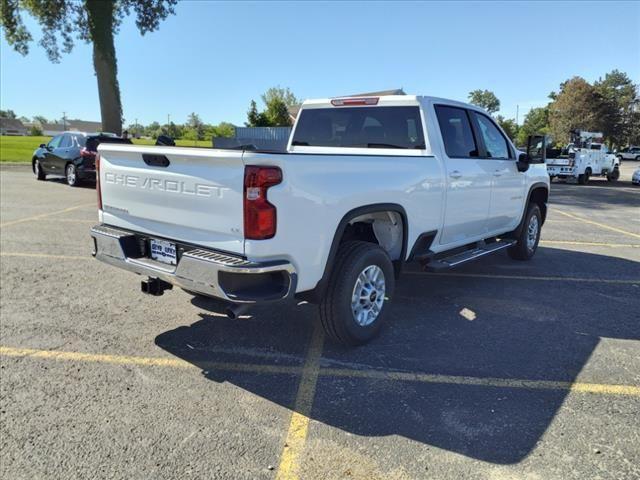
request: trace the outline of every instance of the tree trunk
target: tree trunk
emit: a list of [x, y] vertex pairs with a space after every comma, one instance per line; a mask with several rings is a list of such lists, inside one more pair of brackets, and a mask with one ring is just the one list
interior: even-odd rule
[[102, 0], [86, 0], [86, 6], [88, 14], [89, 31], [93, 46], [93, 58], [94, 68], [97, 78], [101, 114], [102, 130], [120, 135], [122, 131], [122, 108], [119, 85], [117, 78], [117, 63], [115, 51], [113, 30], [114, 26], [114, 14], [115, 2]]

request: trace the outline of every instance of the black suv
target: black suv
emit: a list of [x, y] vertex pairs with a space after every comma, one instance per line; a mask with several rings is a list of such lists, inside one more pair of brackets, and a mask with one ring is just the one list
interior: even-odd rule
[[48, 144], [42, 144], [34, 153], [32, 160], [32, 169], [38, 180], [45, 180], [47, 175], [53, 175], [64, 176], [70, 186], [76, 186], [85, 181], [95, 181], [95, 160], [98, 145], [103, 142], [131, 144], [131, 141], [108, 133], [91, 134], [80, 132], [66, 132], [52, 138]]

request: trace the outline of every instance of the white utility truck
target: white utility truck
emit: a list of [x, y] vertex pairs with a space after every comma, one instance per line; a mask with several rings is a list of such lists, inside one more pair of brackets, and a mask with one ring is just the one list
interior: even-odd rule
[[609, 182], [617, 181], [620, 175], [619, 168], [620, 160], [607, 147], [603, 142], [603, 135], [599, 132], [590, 132], [578, 130], [572, 132], [572, 142], [564, 149], [558, 158], [547, 158], [547, 170], [551, 180], [555, 178], [578, 182], [582, 185], [587, 184], [592, 176], [606, 177]]
[[328, 336], [349, 345], [365, 343], [378, 332], [393, 296], [395, 280], [406, 262], [415, 261], [432, 270], [447, 269], [505, 248], [513, 259], [528, 260], [535, 254], [547, 210], [549, 180], [544, 163], [544, 141], [531, 136], [527, 153], [518, 151], [498, 125], [484, 110], [469, 104], [424, 96], [383, 96], [310, 100], [303, 103], [285, 152], [266, 151], [100, 144], [97, 183], [100, 224], [91, 229], [96, 259], [146, 277], [141, 286], [145, 293], [159, 295], [174, 285], [196, 295], [211, 296], [225, 302], [227, 314], [233, 318], [252, 304], [296, 298], [319, 304], [319, 313]]

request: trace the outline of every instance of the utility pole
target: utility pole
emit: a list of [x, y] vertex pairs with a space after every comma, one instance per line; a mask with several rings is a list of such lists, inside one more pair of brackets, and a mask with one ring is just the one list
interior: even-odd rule
[[167, 126], [171, 125], [170, 124], [170, 114], [167, 114]]
[[519, 105], [517, 105], [516, 108], [516, 127], [518, 127], [519, 123]]
[[66, 131], [66, 112], [63, 111], [63, 118], [62, 116], [63, 124], [63, 131]]
[[134, 134], [134, 139], [138, 134], [138, 128], [137, 123], [137, 119], [136, 117], [134, 124], [135, 133]]

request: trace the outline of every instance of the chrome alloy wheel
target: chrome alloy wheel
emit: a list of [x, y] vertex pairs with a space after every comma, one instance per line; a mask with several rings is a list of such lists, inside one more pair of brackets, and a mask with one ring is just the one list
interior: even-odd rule
[[533, 251], [536, 245], [539, 233], [539, 221], [537, 215], [532, 215], [529, 222], [527, 229], [527, 247], [529, 251]]
[[72, 186], [75, 185], [76, 181], [76, 171], [75, 167], [71, 164], [70, 163], [67, 167], [66, 172], [66, 176], [68, 184]]
[[379, 315], [382, 309], [384, 303], [386, 286], [384, 274], [383, 270], [376, 265], [370, 265], [363, 270], [359, 275], [353, 290], [351, 306], [353, 315], [357, 324], [361, 326], [367, 326], [373, 323]]

